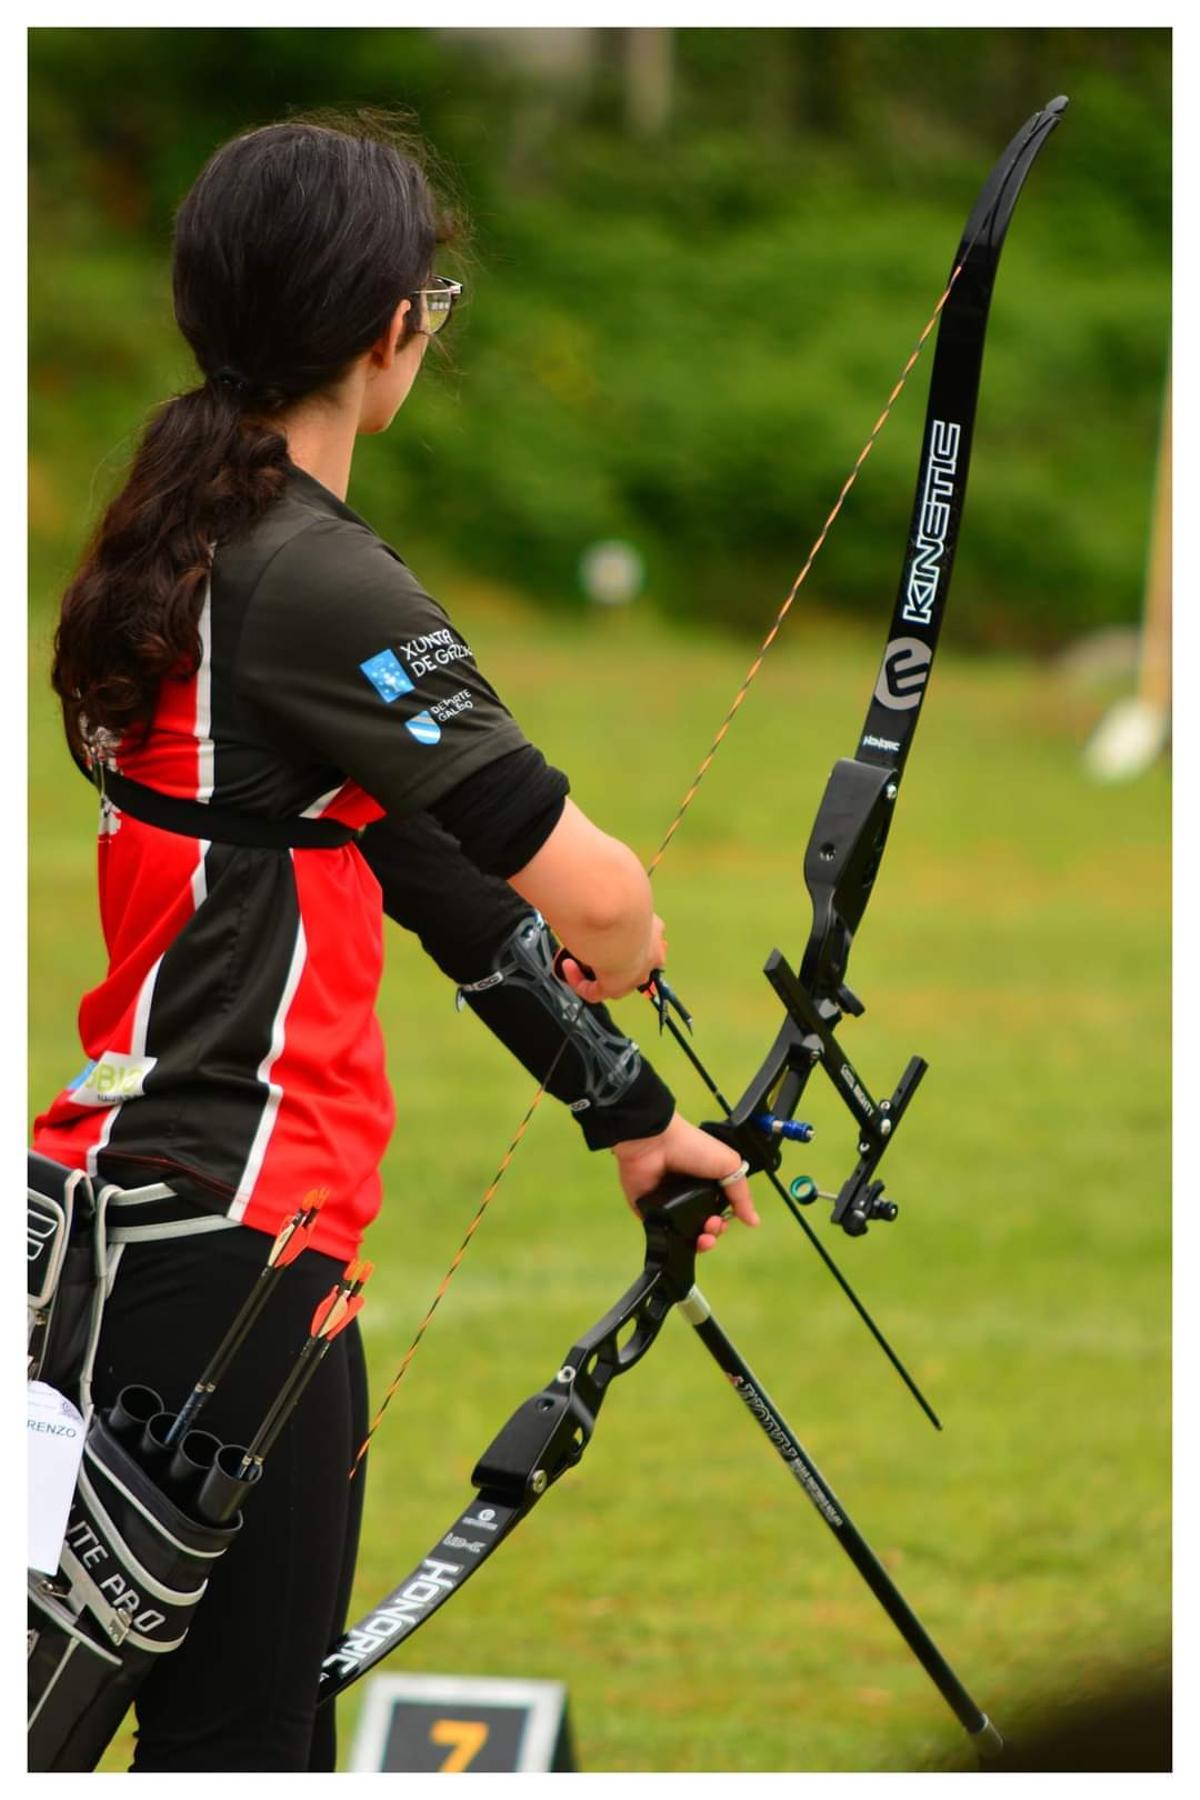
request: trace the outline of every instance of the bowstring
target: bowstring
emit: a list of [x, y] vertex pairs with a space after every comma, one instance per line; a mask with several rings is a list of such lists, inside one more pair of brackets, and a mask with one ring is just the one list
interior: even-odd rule
[[828, 535], [892, 411], [938, 320], [961, 273], [966, 256], [952, 270], [950, 278], [841, 489], [784, 601], [780, 607], [680, 805], [647, 868], [648, 875], [653, 875], [697, 794], [698, 790], [780, 631]]
[[[647, 868], [647, 876], [654, 876], [748, 694], [842, 508], [940, 318], [979, 234], [975, 237], [953, 269], [950, 277], [838, 494], [802, 566], [760, 646], [712, 742]], [[571, 1038], [565, 1036], [526, 1110], [482, 1198], [464, 1236], [418, 1328], [354, 1458], [349, 1474], [353, 1480], [372, 1439], [463, 1259], [466, 1251], [534, 1118]]]
[[416, 1332], [355, 1456], [348, 1476], [353, 1478], [393, 1396], [398, 1388], [455, 1274], [482, 1219], [538, 1109], [570, 1040], [570, 1036], [564, 1036], [547, 1072], [538, 1087], [499, 1164]]

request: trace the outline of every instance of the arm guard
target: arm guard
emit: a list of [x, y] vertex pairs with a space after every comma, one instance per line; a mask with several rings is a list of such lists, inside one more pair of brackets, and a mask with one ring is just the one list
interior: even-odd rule
[[504, 984], [531, 994], [569, 1038], [582, 1066], [583, 1094], [566, 1104], [576, 1114], [595, 1106], [611, 1106], [625, 1096], [635, 1083], [643, 1067], [638, 1045], [614, 1028], [602, 1009], [590, 1007], [553, 973], [554, 943], [541, 914], [534, 913], [523, 920], [500, 945], [492, 972], [480, 981], [458, 986], [455, 1004], [461, 1009], [468, 996], [485, 992]]
[[[458, 987], [460, 997], [537, 1081], [548, 1077], [547, 1091], [574, 1112], [589, 1149], [609, 1148], [621, 1141], [652, 1136], [665, 1129], [674, 1111], [673, 1097], [647, 1060], [615, 1026], [605, 1007], [584, 1004], [549, 972], [555, 943], [544, 925], [504, 879], [480, 871], [451, 833], [428, 813], [401, 820], [383, 819], [366, 829], [359, 848], [382, 886], [384, 909], [393, 920], [418, 936], [424, 949]], [[522, 953], [515, 946], [526, 932], [532, 937]]]

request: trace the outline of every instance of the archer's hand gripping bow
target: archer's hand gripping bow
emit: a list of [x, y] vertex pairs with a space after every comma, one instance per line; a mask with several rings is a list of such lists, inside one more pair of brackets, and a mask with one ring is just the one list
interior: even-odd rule
[[[850, 949], [875, 881], [938, 641], [962, 515], [989, 304], [1006, 231], [1025, 177], [1068, 104], [1059, 96], [1025, 123], [992, 170], [967, 221], [946, 290], [650, 867], [659, 862], [936, 319], [940, 320], [909, 541], [884, 656], [855, 756], [836, 763], [819, 808], [803, 864], [814, 918], [798, 974], [775, 949], [764, 970], [786, 1014], [770, 1051], [736, 1107], [729, 1105], [673, 1019], [668, 995], [650, 992], [661, 1018], [721, 1106], [726, 1118], [712, 1129], [771, 1180], [815, 1241], [792, 1201], [816, 1198], [813, 1184], [801, 1181], [789, 1193], [777, 1179], [782, 1139], [812, 1135], [794, 1115], [813, 1069], [822, 1066], [856, 1122], [859, 1162], [834, 1199], [833, 1221], [853, 1237], [897, 1215], [875, 1172], [927, 1068], [913, 1056], [889, 1099], [875, 1100], [840, 1045], [837, 1028], [864, 1008], [845, 982]], [[474, 1468], [474, 1498], [412, 1573], [337, 1642], [321, 1666], [320, 1697], [325, 1702], [363, 1675], [456, 1593], [558, 1479], [582, 1458], [610, 1383], [642, 1360], [674, 1305], [682, 1311], [963, 1725], [983, 1751], [997, 1751], [1000, 1736], [957, 1678], [775, 1406], [720, 1327], [694, 1281], [695, 1237], [724, 1199], [714, 1184], [674, 1177], [641, 1202], [647, 1250], [642, 1273], [617, 1304], [571, 1348], [553, 1381], [519, 1407]]]

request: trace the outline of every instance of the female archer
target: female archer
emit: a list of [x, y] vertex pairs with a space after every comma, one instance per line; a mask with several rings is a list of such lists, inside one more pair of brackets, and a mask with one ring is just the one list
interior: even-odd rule
[[[174, 311], [203, 379], [157, 411], [63, 601], [53, 675], [72, 752], [102, 788], [98, 892], [110, 967], [79, 1013], [88, 1068], [36, 1121], [37, 1151], [127, 1189], [159, 1184], [155, 1233], [121, 1251], [92, 1378], [96, 1404], [109, 1405], [126, 1382], [150, 1382], [178, 1406], [262, 1264], [267, 1243], [307, 1195], [322, 1201], [311, 1246], [281, 1286], [221, 1407], [223, 1432], [246, 1443], [282, 1381], [315, 1306], [356, 1251], [381, 1199], [379, 1167], [394, 1121], [376, 1005], [384, 912], [412, 932], [507, 1047], [575, 1112], [588, 1146], [610, 1149], [631, 1203], [672, 1170], [719, 1180], [738, 1218], [758, 1223], [736, 1153], [680, 1118], [667, 1089], [603, 1010], [662, 967], [666, 942], [640, 862], [569, 800], [567, 780], [527, 739], [479, 668], [459, 627], [346, 499], [357, 437], [387, 430], [461, 289], [433, 271], [450, 227], [410, 146], [374, 121], [274, 125], [235, 139], [215, 153], [180, 207], [174, 239]], [[345, 1479], [368, 1418], [361, 1347], [354, 1326], [337, 1338], [269, 1463], [182, 1647], [161, 1659], [139, 1693], [136, 1771], [333, 1769], [332, 1707], [316, 1712], [318, 1666], [347, 1613], [363, 1483]], [[580, 1026], [565, 1032], [550, 931], [562, 946], [560, 976], [587, 1005]], [[698, 1243], [710, 1249], [725, 1225], [714, 1216]]]

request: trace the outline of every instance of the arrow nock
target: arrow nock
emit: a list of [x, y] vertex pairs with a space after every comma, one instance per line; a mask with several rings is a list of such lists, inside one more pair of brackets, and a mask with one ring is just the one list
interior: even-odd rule
[[314, 1313], [310, 1328], [310, 1338], [330, 1340], [343, 1330], [362, 1307], [362, 1290], [374, 1269], [374, 1264], [356, 1259], [347, 1265], [338, 1282], [320, 1303]]
[[330, 1192], [326, 1187], [310, 1191], [301, 1207], [281, 1228], [275, 1239], [267, 1260], [267, 1268], [285, 1268], [295, 1261], [309, 1242], [316, 1219]]

